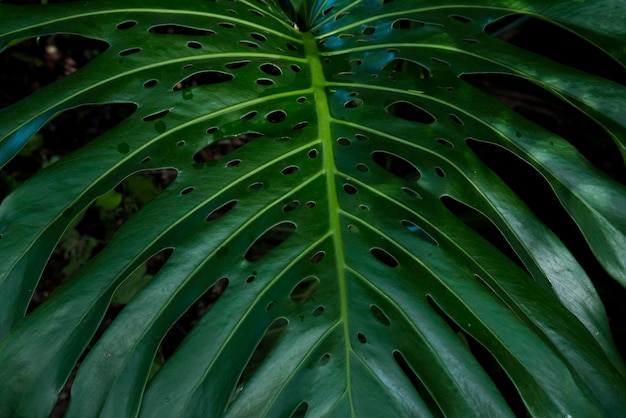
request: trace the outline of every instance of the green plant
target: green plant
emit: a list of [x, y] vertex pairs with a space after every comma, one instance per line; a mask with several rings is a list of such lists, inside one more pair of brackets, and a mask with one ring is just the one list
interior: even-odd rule
[[[557, 234], [531, 210], [524, 191], [496, 167], [498, 158], [519, 168], [543, 185], [584, 237], [597, 262], [621, 285], [626, 284], [626, 190], [581, 155], [585, 143], [604, 148], [624, 167], [626, 88], [609, 76], [556, 61], [511, 45], [485, 30], [508, 30], [524, 19], [545, 22], [585, 40], [621, 73], [626, 59], [626, 5], [620, 0], [575, 2], [486, 0], [465, 2], [404, 0], [282, 1], [163, 1], [115, 0], [35, 6], [0, 4], [0, 44], [4, 49], [29, 38], [51, 34], [78, 34], [108, 42], [109, 48], [84, 67], [0, 112], [0, 161], [8, 162], [46, 122], [64, 111], [84, 105], [133, 103], [136, 111], [88, 145], [44, 169], [6, 198], [0, 208], [0, 416], [47, 416], [75, 365], [79, 363], [67, 416], [456, 416], [626, 416], [626, 371], [612, 341], [603, 306], [587, 274]], [[120, 228], [108, 245], [31, 313], [24, 315], [45, 263], [66, 229], [88, 206], [135, 172], [170, 168], [179, 171], [176, 180]], [[510, 109], [484, 91], [502, 78], [525, 89], [536, 88], [594, 126], [598, 134], [575, 145]], [[162, 338], [181, 316], [208, 291], [208, 310], [170, 358], [157, 355]], [[103, 334], [92, 340], [118, 287], [130, 301]], [[155, 277], [146, 276], [146, 265], [156, 255], [167, 260]], [[232, 152], [216, 160], [202, 157], [227, 140]]]

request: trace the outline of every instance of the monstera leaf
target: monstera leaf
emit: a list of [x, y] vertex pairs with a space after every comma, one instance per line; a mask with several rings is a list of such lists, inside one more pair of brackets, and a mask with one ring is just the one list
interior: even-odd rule
[[[76, 370], [67, 417], [348, 416], [626, 416], [626, 371], [614, 346], [603, 307], [589, 277], [558, 234], [537, 215], [517, 183], [500, 172], [495, 160], [513, 161], [544, 184], [564, 214], [574, 223], [602, 268], [619, 283], [626, 284], [626, 189], [582, 155], [581, 147], [502, 104], [488, 87], [501, 79], [541, 92], [591, 123], [601, 132], [622, 167], [626, 153], [626, 88], [617, 79], [516, 46], [496, 35], [526, 18], [551, 26], [578, 39], [621, 71], [626, 60], [626, 5], [622, 0], [556, 1], [340, 0], [312, 1], [102, 0], [43, 5], [0, 4], [0, 46], [6, 49], [24, 40], [52, 34], [77, 35], [106, 42], [107, 49], [81, 69], [0, 111], [0, 158], [4, 165], [52, 118], [83, 105], [128, 104], [135, 112], [97, 139], [36, 174], [1, 203], [0, 220], [0, 416], [47, 417], [70, 375]], [[28, 316], [27, 307], [50, 255], [67, 228], [95, 201], [135, 173], [161, 169], [176, 170], [177, 179], [121, 227], [105, 247]], [[172, 355], [161, 362], [156, 354], [167, 332], [199, 298], [212, 294], [210, 307]], [[97, 332], [110, 303], [125, 305], [104, 332]], [[146, 263], [157, 255], [168, 260], [154, 277], [146, 276]], [[201, 156], [224, 143], [233, 151], [218, 159]]]

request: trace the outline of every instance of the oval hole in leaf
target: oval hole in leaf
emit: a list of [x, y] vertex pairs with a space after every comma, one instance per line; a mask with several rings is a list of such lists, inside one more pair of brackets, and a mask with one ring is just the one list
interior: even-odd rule
[[129, 29], [133, 27], [137, 24], [137, 22], [132, 20], [128, 20], [120, 23], [117, 26], [116, 24], [116, 28], [120, 30], [124, 30]]
[[370, 253], [378, 260], [384, 264], [390, 267], [394, 268], [399, 266], [399, 262], [389, 253], [385, 250], [377, 247], [370, 248]]
[[325, 309], [325, 307], [323, 306], [319, 306], [312, 312], [312, 316], [316, 317], [320, 316], [324, 313]]
[[359, 332], [357, 334], [357, 338], [359, 342], [363, 344], [367, 343], [367, 339], [363, 333]]
[[[430, 70], [421, 64], [415, 61], [402, 58], [396, 58], [391, 61], [384, 66], [381, 70], [382, 72], [399, 73], [403, 74], [414, 79], [418, 79], [422, 80], [427, 79], [430, 75]], [[397, 77], [397, 73], [395, 76]]]
[[400, 178], [411, 181], [416, 181], [421, 178], [421, 174], [417, 168], [411, 163], [405, 159], [396, 155], [386, 151], [378, 150], [371, 153], [372, 161], [390, 173]]
[[280, 110], [275, 110], [266, 115], [266, 119], [271, 123], [279, 123], [285, 120], [287, 116], [287, 115], [284, 111]]
[[468, 17], [460, 15], [450, 15], [449, 17], [459, 22], [464, 23], [468, 23], [472, 22], [472, 19]]
[[282, 71], [279, 66], [276, 65], [271, 63], [265, 63], [260, 66], [260, 70], [269, 75], [275, 76], [279, 76], [282, 75]]
[[370, 308], [375, 318], [382, 324], [386, 326], [390, 326], [391, 322], [387, 316], [382, 310], [382, 309], [377, 306], [373, 304], [370, 307]]
[[397, 101], [385, 107], [385, 112], [392, 116], [400, 118], [409, 121], [424, 124], [432, 124], [436, 120], [434, 116], [420, 107], [408, 101]]
[[253, 48], [259, 48], [259, 46], [257, 43], [246, 40], [241, 40], [240, 39], [239, 44]]
[[164, 24], [162, 25], [157, 25], [150, 27], [149, 32], [153, 34], [162, 34], [169, 35], [173, 34], [191, 36], [214, 36], [217, 34], [213, 30], [203, 29], [180, 25], [174, 24]]
[[236, 388], [232, 396], [231, 401], [238, 395], [238, 389], [245, 390], [245, 386], [246, 384], [269, 355], [272, 350], [287, 329], [288, 325], [288, 321], [284, 318], [278, 318], [268, 327], [251, 355], [249, 361], [243, 369], [237, 383]]
[[145, 117], [141, 119], [146, 122], [155, 120], [160, 118], [168, 114], [171, 111], [168, 109], [166, 109], [146, 116]]
[[354, 186], [350, 184], [344, 184], [343, 187], [343, 189], [347, 194], [352, 195], [356, 194], [358, 191], [358, 189]]
[[323, 251], [319, 251], [313, 255], [310, 260], [311, 263], [313, 264], [317, 264], [321, 262], [325, 256], [325, 252]]
[[292, 165], [283, 169], [281, 172], [284, 175], [289, 175], [294, 174], [299, 171], [299, 167]]
[[178, 91], [186, 88], [204, 85], [218, 84], [232, 80], [234, 77], [233, 75], [225, 72], [212, 70], [204, 71], [197, 72], [185, 78], [174, 85], [173, 91]]
[[319, 361], [319, 365], [322, 366], [327, 365], [330, 360], [330, 354], [326, 353], [321, 357]]
[[283, 222], [269, 229], [260, 236], [256, 240], [245, 253], [245, 259], [251, 262], [255, 261], [268, 254], [291, 236], [296, 231], [296, 225], [291, 222]]
[[298, 304], [302, 304], [306, 302], [311, 299], [318, 288], [320, 283], [318, 278], [314, 276], [309, 276], [298, 283], [295, 288], [291, 291], [290, 297], [293, 302]]
[[262, 42], [267, 42], [267, 37], [259, 33], [254, 32], [250, 34], [251, 37], [256, 40]]
[[232, 200], [228, 202], [227, 202], [211, 212], [205, 219], [205, 221], [209, 222], [214, 220], [224, 215], [236, 206], [238, 202], [237, 200]]
[[249, 60], [244, 60], [240, 61], [236, 61], [225, 64], [225, 67], [228, 69], [238, 69], [243, 67], [251, 63], [251, 61]]
[[202, 48], [202, 44], [198, 42], [194, 41], [190, 41], [186, 44], [188, 48], [195, 49], [200, 49]]
[[267, 78], [260, 78], [256, 80], [256, 83], [263, 86], [269, 86], [274, 84], [276, 83], [272, 80]]
[[142, 51], [142, 48], [138, 47], [133, 47], [135, 48], [130, 48], [123, 50], [118, 53], [119, 56], [126, 56], [134, 54], [139, 52]]
[[427, 233], [424, 230], [414, 223], [405, 219], [406, 220], [402, 220], [402, 224], [406, 229], [419, 237], [423, 240], [429, 243], [434, 245], [438, 245], [438, 242]]
[[393, 352], [393, 356], [396, 362], [402, 371], [411, 383], [421, 398], [432, 413], [433, 416], [440, 417], [444, 417], [445, 415], [422, 381], [408, 363], [403, 355], [399, 351], [395, 350]]
[[306, 413], [308, 410], [308, 403], [306, 402], [302, 402], [291, 415], [291, 418], [301, 418], [305, 417]]
[[425, 22], [412, 19], [403, 18], [395, 21], [391, 24], [392, 29], [399, 29], [403, 30], [417, 28], [421, 28], [425, 26], [426, 26]]
[[293, 200], [288, 204], [283, 207], [283, 211], [286, 212], [290, 212], [295, 209], [300, 205], [300, 202], [297, 200]]

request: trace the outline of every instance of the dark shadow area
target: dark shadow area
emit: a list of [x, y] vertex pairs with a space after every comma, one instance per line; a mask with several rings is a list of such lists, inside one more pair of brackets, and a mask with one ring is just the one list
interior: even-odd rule
[[623, 302], [626, 298], [626, 290], [610, 277], [593, 254], [576, 224], [561, 204], [546, 180], [527, 163], [509, 151], [497, 145], [468, 138], [466, 141], [473, 152], [509, 186], [529, 207], [538, 218], [561, 239], [590, 277], [606, 308], [612, 334], [619, 351], [623, 356], [626, 351], [626, 329], [623, 324], [623, 318], [626, 318], [626, 306]]
[[485, 73], [463, 74], [462, 79], [497, 99], [505, 105], [531, 121], [538, 124], [569, 142], [573, 146], [594, 165], [614, 179], [626, 184], [626, 169], [618, 147], [606, 131], [592, 119], [581, 111], [570, 105], [550, 92], [523, 78], [506, 74]]

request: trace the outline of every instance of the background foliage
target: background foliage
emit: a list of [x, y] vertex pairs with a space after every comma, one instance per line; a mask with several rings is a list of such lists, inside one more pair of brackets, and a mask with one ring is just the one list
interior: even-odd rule
[[[41, 5], [0, 4], [2, 54], [40, 69], [46, 60], [27, 53], [29, 44], [53, 56], [81, 45], [65, 62], [64, 76], [35, 92], [0, 111], [0, 157], [4, 187], [12, 193], [0, 204], [0, 388], [0, 416], [47, 416], [75, 375], [67, 416], [395, 416], [454, 415], [618, 416], [626, 414], [624, 368], [610, 332], [619, 336], [624, 322], [608, 322], [596, 286], [614, 319], [626, 280], [625, 147], [624, 5], [619, 1], [556, 2], [348, 1], [305, 2], [187, 1], [179, 5], [157, 0], [151, 2], [111, 1]], [[56, 257], [72, 261], [56, 269], [68, 279], [48, 297], [40, 288]], [[63, 118], [76, 126], [62, 140], [66, 152], [49, 153], [46, 133], [63, 125]], [[19, 166], [38, 152], [43, 170], [34, 175]], [[97, 237], [88, 232], [87, 224], [107, 225]]]

